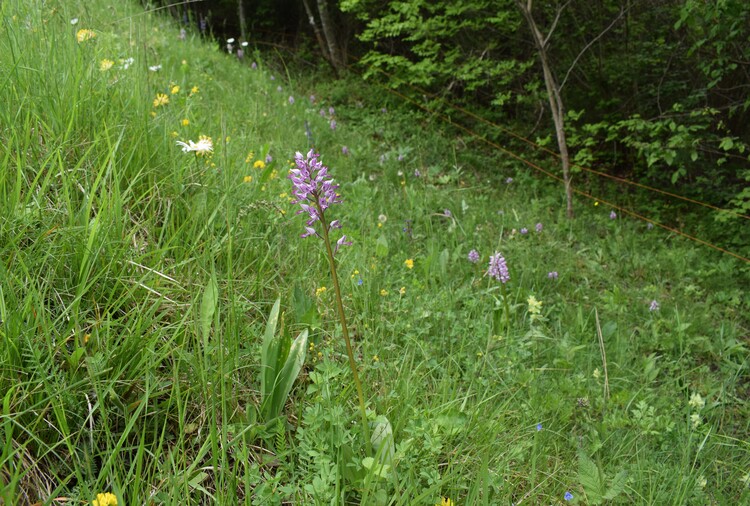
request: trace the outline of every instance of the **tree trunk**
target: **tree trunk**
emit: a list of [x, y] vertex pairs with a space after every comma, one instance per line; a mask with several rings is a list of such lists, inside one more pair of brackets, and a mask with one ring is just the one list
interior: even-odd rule
[[315, 21], [315, 17], [309, 4], [309, 0], [303, 0], [303, 4], [308, 17], [308, 21], [312, 28], [319, 46], [324, 58], [333, 66], [334, 66], [327, 46], [325, 42], [318, 26]]
[[323, 32], [325, 36], [332, 65], [338, 74], [343, 68], [343, 63], [339, 55], [337, 39], [328, 9], [327, 0], [317, 0], [317, 4]]
[[247, 41], [247, 29], [245, 13], [243, 4], [245, 0], [238, 0], [238, 19], [239, 17], [241, 35], [240, 40], [243, 41]]
[[569, 219], [574, 216], [572, 201], [573, 200], [570, 170], [570, 162], [564, 126], [564, 107], [557, 82], [551, 69], [546, 49], [546, 43], [554, 29], [555, 22], [546, 38], [542, 34], [536, 24], [532, 14], [532, 0], [515, 0], [528, 24], [542, 65], [544, 78], [556, 132], [556, 136], [562, 162], [563, 178], [566, 196], [566, 213]]

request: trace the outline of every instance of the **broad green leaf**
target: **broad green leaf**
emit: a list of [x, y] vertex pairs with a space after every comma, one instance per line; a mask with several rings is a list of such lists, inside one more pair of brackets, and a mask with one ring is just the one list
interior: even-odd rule
[[603, 497], [606, 500], [612, 500], [621, 493], [622, 493], [624, 489], [627, 482], [627, 473], [624, 469], [614, 476], [611, 483]]
[[579, 481], [583, 487], [590, 504], [601, 504], [604, 492], [602, 482], [597, 465], [582, 451], [578, 451], [579, 463]]
[[395, 445], [392, 427], [387, 417], [383, 415], [379, 415], [373, 423], [373, 431], [371, 437], [371, 442], [379, 461], [383, 464], [392, 465], [395, 452]]
[[305, 360], [307, 350], [308, 336], [308, 330], [306, 329], [293, 341], [286, 360], [276, 379], [273, 389], [273, 398], [270, 409], [271, 419], [279, 415], [293, 386], [294, 382], [297, 378]]
[[200, 317], [201, 335], [205, 341], [208, 339], [211, 327], [218, 302], [218, 287], [215, 273], [213, 273], [210, 280], [204, 291], [201, 304]]
[[389, 249], [388, 241], [384, 235], [381, 235], [378, 239], [376, 243], [376, 255], [380, 257], [384, 257], [388, 255]]
[[264, 403], [272, 397], [273, 387], [277, 373], [276, 366], [278, 359], [278, 344], [274, 343], [276, 328], [278, 320], [280, 304], [280, 299], [277, 299], [272, 309], [267, 322], [261, 350], [261, 396]]

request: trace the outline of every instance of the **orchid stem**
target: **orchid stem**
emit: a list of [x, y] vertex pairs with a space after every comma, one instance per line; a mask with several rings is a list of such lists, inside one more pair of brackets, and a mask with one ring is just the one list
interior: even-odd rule
[[323, 238], [326, 248], [335, 294], [337, 308], [342, 327], [342, 331], [345, 342], [350, 368], [352, 372], [354, 381], [357, 391], [362, 420], [363, 431], [369, 456], [371, 445], [367, 416], [362, 386], [360, 381], [349, 335], [347, 323], [343, 305], [340, 286], [335, 265], [334, 252], [332, 248], [329, 236], [328, 225], [325, 219], [323, 210], [318, 199], [316, 197], [316, 204], [319, 215], [323, 233]]

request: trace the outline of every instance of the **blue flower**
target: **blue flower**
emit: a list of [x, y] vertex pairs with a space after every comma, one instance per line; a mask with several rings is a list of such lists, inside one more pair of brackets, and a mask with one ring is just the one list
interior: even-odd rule
[[542, 428], [542, 423], [538, 423], [536, 426], [536, 430], [539, 431], [541, 431], [543, 427]]
[[564, 500], [566, 501], [570, 501], [573, 499], [573, 495], [571, 492], [567, 491], [566, 491], [564, 495]]

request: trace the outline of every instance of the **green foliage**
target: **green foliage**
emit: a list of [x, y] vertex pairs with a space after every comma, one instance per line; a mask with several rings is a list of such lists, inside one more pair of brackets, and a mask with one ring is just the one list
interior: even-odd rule
[[262, 343], [260, 364], [261, 402], [260, 413], [267, 422], [278, 417], [288, 399], [289, 394], [303, 366], [307, 350], [308, 330], [304, 330], [292, 341], [291, 337], [282, 331], [277, 336], [276, 327], [279, 319], [280, 299], [277, 299], [269, 315]]

